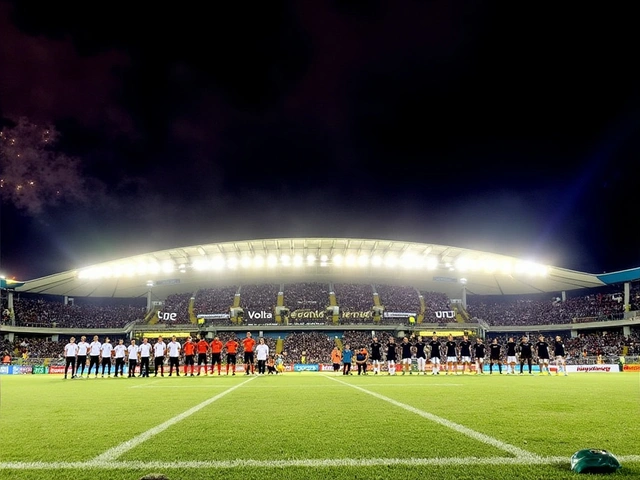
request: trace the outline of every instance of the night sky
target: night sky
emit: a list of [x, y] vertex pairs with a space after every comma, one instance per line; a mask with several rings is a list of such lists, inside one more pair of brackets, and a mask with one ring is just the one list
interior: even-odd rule
[[1, 205], [0, 272], [24, 280], [125, 256], [172, 247], [231, 240], [313, 236], [393, 239], [460, 246], [524, 257], [562, 267], [596, 273], [640, 266], [638, 235], [638, 155], [640, 151], [640, 83], [637, 76], [638, 40], [635, 9], [623, 2], [574, 3], [365, 1], [359, 2], [224, 2], [203, 8], [204, 2], [181, 2], [132, 10], [133, 2], [0, 2], [0, 117], [4, 135], [0, 142]]

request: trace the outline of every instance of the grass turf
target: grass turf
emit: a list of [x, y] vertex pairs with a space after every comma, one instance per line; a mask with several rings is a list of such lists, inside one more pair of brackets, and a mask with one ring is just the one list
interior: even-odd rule
[[336, 376], [317, 373], [289, 373], [282, 376], [249, 377], [184, 377], [62, 380], [58, 375], [0, 376], [0, 427], [4, 440], [0, 455], [0, 478], [97, 479], [135, 479], [155, 471], [173, 479], [328, 478], [495, 478], [576, 478], [569, 468], [569, 456], [581, 448], [604, 448], [621, 457], [632, 458], [614, 478], [640, 478], [640, 462], [636, 439], [640, 437], [640, 376], [636, 374], [576, 374], [566, 377], [514, 376]]

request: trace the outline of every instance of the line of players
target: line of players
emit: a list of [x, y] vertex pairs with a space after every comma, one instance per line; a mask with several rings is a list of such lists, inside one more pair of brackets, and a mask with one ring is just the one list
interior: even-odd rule
[[[109, 337], [105, 338], [104, 342], [100, 342], [98, 336], [94, 336], [91, 343], [86, 343], [86, 337], [82, 336], [78, 344], [73, 336], [64, 348], [65, 365], [64, 379], [68, 378], [69, 368], [71, 372], [71, 378], [83, 378], [86, 366], [88, 365], [86, 379], [90, 376], [95, 365], [95, 379], [98, 375], [101, 366], [101, 376], [111, 377], [112, 358], [115, 362], [115, 377], [124, 377], [124, 365], [128, 363], [128, 377], [135, 377], [136, 369], [139, 365], [139, 377], [149, 377], [151, 360], [154, 365], [154, 376], [164, 376], [164, 367], [168, 359], [168, 376], [172, 376], [175, 368], [175, 375], [180, 377], [180, 359], [184, 357], [183, 368], [183, 375], [200, 376], [204, 366], [204, 375], [214, 375], [214, 369], [221, 376], [222, 352], [226, 351], [226, 374], [236, 375], [237, 356], [240, 343], [233, 339], [223, 343], [217, 335], [211, 342], [201, 339], [196, 342], [189, 336], [183, 345], [173, 336], [170, 342], [165, 342], [162, 336], [158, 337], [156, 343], [151, 344], [145, 336], [139, 346], [133, 338], [128, 346], [124, 346], [124, 340], [120, 339], [114, 347], [111, 343]], [[258, 375], [283, 373], [285, 369], [283, 355], [269, 355], [269, 348], [262, 337], [257, 343], [249, 331], [243, 340], [245, 375], [256, 375], [255, 361], [257, 360]], [[209, 353], [211, 357], [210, 370], [208, 368], [208, 359]], [[195, 374], [197, 362], [197, 375]]]
[[[534, 358], [539, 365], [541, 375], [552, 375], [549, 366], [551, 361], [550, 346], [542, 335], [534, 345], [527, 336], [523, 336], [518, 344], [511, 336], [505, 345], [500, 345], [496, 337], [487, 347], [481, 338], [477, 338], [475, 344], [471, 343], [466, 335], [458, 344], [450, 334], [444, 344], [439, 340], [437, 335], [433, 335], [430, 342], [425, 342], [422, 336], [411, 337], [412, 342], [407, 336], [398, 344], [392, 336], [384, 347], [375, 336], [370, 346], [371, 354], [364, 346], [356, 351], [355, 356], [358, 374], [366, 374], [366, 364], [370, 359], [374, 375], [381, 373], [384, 350], [388, 374], [395, 375], [398, 368], [398, 355], [400, 359], [400, 368], [402, 375], [412, 374], [411, 367], [415, 357], [418, 374], [427, 375], [427, 356], [430, 361], [431, 375], [439, 375], [443, 365], [445, 375], [472, 374], [471, 364], [475, 364], [476, 374], [483, 374], [485, 359], [488, 355], [489, 374], [493, 374], [493, 366], [497, 365], [499, 374], [502, 374], [503, 365], [506, 366], [506, 374], [516, 375], [516, 364], [520, 364], [519, 375], [525, 374], [523, 366], [527, 365], [529, 375], [533, 375], [532, 366]], [[558, 375], [562, 372], [567, 375], [564, 344], [560, 336], [556, 336], [552, 346]], [[345, 345], [342, 355], [343, 367], [341, 372], [345, 375], [351, 374], [351, 362], [354, 355], [349, 345]], [[335, 372], [339, 370], [336, 366], [336, 356], [332, 354]]]

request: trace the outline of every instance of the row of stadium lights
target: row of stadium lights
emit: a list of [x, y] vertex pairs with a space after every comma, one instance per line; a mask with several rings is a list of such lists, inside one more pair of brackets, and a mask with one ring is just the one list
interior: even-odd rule
[[195, 259], [191, 265], [177, 264], [171, 260], [161, 262], [116, 264], [112, 266], [92, 267], [78, 271], [79, 278], [104, 278], [142, 275], [179, 272], [184, 273], [189, 268], [199, 271], [212, 271], [258, 268], [292, 267], [297, 268], [306, 266], [362, 268], [370, 266], [378, 268], [402, 268], [408, 270], [435, 270], [440, 267], [447, 270], [463, 272], [482, 271], [486, 273], [523, 274], [542, 276], [547, 275], [548, 267], [531, 262], [521, 261], [514, 263], [510, 261], [478, 260], [461, 258], [452, 263], [441, 264], [437, 258], [406, 255], [399, 257], [389, 255], [385, 257], [361, 255], [335, 255], [330, 259], [328, 255], [317, 256], [288, 255], [284, 254], [279, 257], [271, 255], [266, 258], [258, 255], [253, 257], [246, 256], [241, 258], [233, 257], [226, 258], [219, 256], [212, 259]]

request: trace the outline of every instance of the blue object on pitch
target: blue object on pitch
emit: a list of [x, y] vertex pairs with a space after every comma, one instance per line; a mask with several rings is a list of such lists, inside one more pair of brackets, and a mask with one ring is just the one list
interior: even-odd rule
[[571, 458], [571, 470], [577, 473], [614, 473], [622, 467], [617, 458], [608, 451], [599, 449], [583, 449], [573, 454]]

